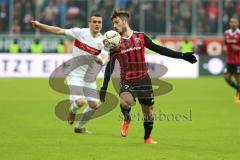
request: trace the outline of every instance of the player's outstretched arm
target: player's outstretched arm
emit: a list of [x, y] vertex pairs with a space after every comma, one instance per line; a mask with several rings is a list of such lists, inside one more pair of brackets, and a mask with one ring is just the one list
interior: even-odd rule
[[35, 21], [31, 21], [32, 26], [35, 28], [36, 28], [49, 32], [53, 34], [60, 35], [65, 35], [65, 29], [60, 28], [55, 26], [51, 26], [38, 22], [40, 21], [33, 20]]
[[174, 58], [182, 59], [191, 63], [196, 63], [197, 61], [196, 57], [192, 54], [194, 54], [194, 52], [190, 52], [184, 53], [175, 51], [165, 47], [158, 45], [154, 43], [153, 43], [151, 39], [145, 35], [144, 39], [145, 43], [145, 47], [146, 47], [151, 50], [162, 55], [163, 55]]

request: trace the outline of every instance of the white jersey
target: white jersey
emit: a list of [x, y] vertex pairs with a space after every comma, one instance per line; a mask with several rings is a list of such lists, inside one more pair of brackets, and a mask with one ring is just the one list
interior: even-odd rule
[[[91, 56], [87, 56], [89, 57], [87, 60], [88, 66], [86, 65], [81, 66], [77, 68], [70, 73], [70, 76], [78, 78], [83, 78], [86, 72], [89, 67], [94, 69], [94, 66], [98, 65], [99, 68], [99, 66], [95, 61], [95, 56], [99, 55], [104, 49], [102, 40], [104, 36], [100, 35], [98, 37], [94, 37], [92, 36], [89, 28], [73, 28], [71, 29], [66, 29], [65, 32], [66, 35], [71, 37], [75, 39], [72, 51], [73, 58], [74, 57], [85, 55], [93, 55]], [[91, 75], [91, 70], [88, 70], [88, 74], [90, 73]]]
[[[102, 41], [103, 37], [104, 36], [100, 35], [98, 37], [94, 37], [92, 36], [89, 28], [74, 28], [70, 29], [66, 29], [65, 32], [66, 35], [71, 37], [75, 39], [72, 51], [73, 58], [79, 56], [83, 56], [84, 63], [84, 65], [80, 64], [79, 63], [79, 67], [72, 71], [67, 77], [67, 81], [68, 85], [79, 86], [90, 88], [96, 90], [97, 86], [96, 85], [96, 81], [97, 73], [100, 71], [101, 67], [100, 65], [96, 63], [95, 59], [97, 55], [104, 52], [105, 53], [108, 51], [104, 50], [104, 46]], [[87, 97], [81, 95], [85, 94], [80, 90], [78, 94], [70, 93], [70, 98], [71, 100], [75, 100], [81, 97], [85, 97], [86, 99], [90, 99]], [[90, 78], [90, 82], [86, 77], [86, 73]], [[89, 98], [92, 100], [98, 100], [98, 98], [92, 99], [94, 98]], [[84, 56], [85, 55], [90, 55], [88, 56]]]
[[74, 28], [70, 29], [66, 29], [65, 31], [66, 35], [67, 35], [75, 39], [73, 48], [72, 52], [73, 56], [74, 57], [82, 55], [99, 55], [103, 47], [103, 41], [102, 43], [103, 36], [101, 35], [97, 36], [99, 37], [94, 37], [92, 36], [89, 28]]

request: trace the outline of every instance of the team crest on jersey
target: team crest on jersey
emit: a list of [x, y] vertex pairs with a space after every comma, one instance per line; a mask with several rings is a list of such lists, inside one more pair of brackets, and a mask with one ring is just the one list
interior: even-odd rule
[[139, 44], [140, 42], [140, 38], [135, 38], [135, 42], [136, 40]]

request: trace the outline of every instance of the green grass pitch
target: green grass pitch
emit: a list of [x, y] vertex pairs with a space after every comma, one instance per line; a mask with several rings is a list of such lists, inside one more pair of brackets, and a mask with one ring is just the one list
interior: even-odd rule
[[[226, 85], [222, 77], [202, 77], [198, 79], [166, 79], [166, 81], [171, 83], [174, 88], [170, 93], [160, 97], [156, 97], [155, 110], [169, 115], [174, 114], [188, 115], [191, 109], [191, 119], [184, 119], [179, 121], [171, 119], [158, 119], [155, 123], [152, 137], [159, 142], [157, 145], [147, 145], [143, 143], [143, 129], [142, 122], [136, 115], [133, 120], [128, 137], [124, 138], [120, 137], [119, 127], [121, 122], [120, 111], [118, 107], [111, 112], [99, 118], [93, 120], [88, 123], [87, 128], [94, 133], [87, 135], [81, 135], [73, 133], [73, 126], [69, 126], [66, 122], [59, 120], [54, 113], [54, 108], [57, 103], [65, 98], [65, 96], [52, 90], [48, 85], [48, 79], [0, 79], [0, 160], [7, 160], [86, 160], [113, 160], [117, 159], [122, 160], [195, 160], [237, 160], [240, 156], [240, 104], [235, 103], [233, 97], [235, 93], [231, 88]], [[133, 106], [132, 113], [137, 115], [140, 111], [140, 105]]]

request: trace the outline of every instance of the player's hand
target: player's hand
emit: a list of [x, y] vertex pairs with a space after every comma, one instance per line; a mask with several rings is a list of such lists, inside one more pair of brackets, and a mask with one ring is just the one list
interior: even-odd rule
[[223, 49], [223, 54], [227, 54], [228, 52], [228, 50], [226, 46], [224, 44]]
[[194, 52], [186, 52], [188, 53], [183, 53], [182, 59], [189, 62], [193, 64], [194, 63], [198, 62], [197, 61], [196, 57], [192, 54], [194, 54]]
[[110, 58], [108, 54], [107, 54], [101, 53], [103, 54], [99, 54], [98, 56], [95, 57], [96, 64], [97, 63], [101, 65], [104, 65], [109, 62]]
[[101, 59], [97, 57], [95, 57], [95, 60], [97, 64], [102, 65], [103, 65], [103, 63]]
[[41, 23], [38, 21], [31, 21], [32, 26], [35, 28], [39, 28], [39, 27]]
[[240, 47], [236, 45], [232, 45], [232, 49], [235, 51], [239, 51], [240, 49]]
[[106, 93], [106, 89], [101, 88], [100, 91], [99, 96], [100, 94], [100, 100], [101, 102], [105, 102]]

